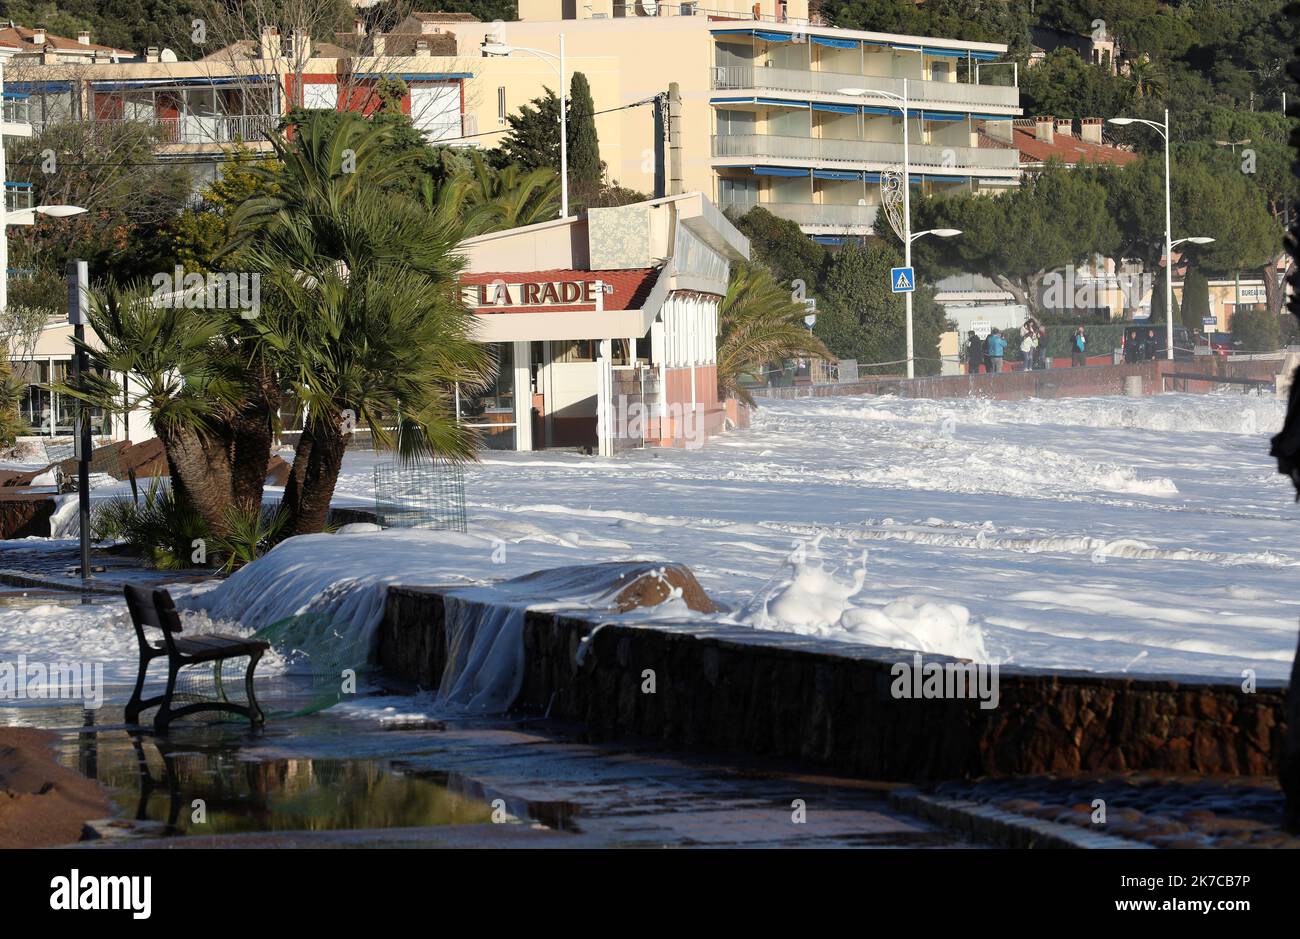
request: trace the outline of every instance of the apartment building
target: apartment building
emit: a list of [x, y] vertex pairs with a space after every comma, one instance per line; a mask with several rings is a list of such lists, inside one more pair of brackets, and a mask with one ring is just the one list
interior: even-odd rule
[[[598, 125], [609, 177], [632, 188], [653, 193], [658, 158], [654, 124], [638, 105], [677, 84], [681, 100], [675, 187], [706, 192], [721, 207], [743, 210], [757, 204], [798, 223], [811, 235], [829, 243], [870, 232], [879, 207], [881, 174], [901, 169], [903, 158], [902, 96], [906, 91], [911, 183], [928, 191], [995, 191], [1016, 185], [1021, 171], [1015, 150], [979, 146], [981, 130], [1011, 136], [1010, 122], [1020, 114], [1014, 69], [990, 67], [1006, 53], [1006, 46], [832, 28], [811, 21], [806, 2], [715, 3], [721, 5], [596, 2], [577, 4], [563, 0], [521, 0], [519, 23], [450, 23], [464, 53], [489, 40], [557, 55], [563, 33], [568, 57], [613, 55], [622, 67], [622, 83], [603, 101], [597, 91], [597, 110], [622, 106], [621, 132], [607, 142], [608, 122]], [[488, 65], [469, 84], [487, 85], [499, 79]], [[618, 105], [606, 103], [615, 90]]]

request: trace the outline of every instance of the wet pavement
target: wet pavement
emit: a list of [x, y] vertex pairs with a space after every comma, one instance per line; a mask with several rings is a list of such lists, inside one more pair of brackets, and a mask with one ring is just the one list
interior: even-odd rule
[[[74, 706], [0, 709], [0, 722], [58, 730], [60, 761], [105, 785], [118, 812], [114, 818], [94, 822], [89, 847], [159, 846], [508, 846], [567, 847], [668, 846], [965, 847], [960, 838], [888, 806], [888, 786], [787, 770], [755, 762], [685, 756], [629, 746], [592, 745], [544, 721], [429, 720], [409, 697], [373, 697], [307, 716], [273, 720], [259, 733], [242, 723], [177, 722], [166, 739], [123, 726], [120, 702], [91, 712]], [[258, 684], [266, 707], [289, 710], [302, 689], [286, 678]]]
[[1015, 779], [946, 782], [933, 788], [933, 794], [945, 799], [968, 800], [1030, 819], [1041, 819], [1082, 830], [1120, 837], [1141, 845], [1169, 848], [1300, 848], [1300, 836], [1290, 835], [1281, 829], [1286, 799], [1277, 779], [1256, 777], [1215, 777], [1145, 773], [1106, 773], [1066, 778], [1044, 776]]

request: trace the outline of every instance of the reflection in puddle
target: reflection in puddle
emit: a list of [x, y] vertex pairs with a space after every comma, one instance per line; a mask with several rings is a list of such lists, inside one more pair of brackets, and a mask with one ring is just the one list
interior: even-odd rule
[[230, 751], [166, 745], [133, 734], [132, 743], [138, 761], [132, 778], [122, 770], [101, 771], [99, 779], [114, 790], [114, 798], [124, 817], [164, 823], [171, 834], [219, 834], [254, 831], [325, 830], [475, 824], [491, 822], [491, 806], [453, 790], [443, 778], [407, 776], [378, 760], [287, 758], [257, 762], [239, 761]]

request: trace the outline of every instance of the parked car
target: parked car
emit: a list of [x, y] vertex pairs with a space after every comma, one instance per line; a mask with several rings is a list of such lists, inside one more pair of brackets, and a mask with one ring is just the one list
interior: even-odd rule
[[[1148, 326], [1144, 325], [1126, 326], [1123, 335], [1123, 360], [1127, 363], [1166, 358], [1166, 348], [1167, 326], [1161, 323]], [[1174, 325], [1174, 359], [1182, 361], [1190, 360], [1194, 353], [1193, 339], [1186, 327]], [[1149, 332], [1154, 333], [1154, 343], [1148, 335]]]

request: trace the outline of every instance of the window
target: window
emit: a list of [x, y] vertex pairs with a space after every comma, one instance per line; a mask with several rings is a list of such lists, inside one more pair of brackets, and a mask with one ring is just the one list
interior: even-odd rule
[[305, 84], [303, 86], [303, 107], [310, 109], [328, 109], [333, 110], [337, 109], [338, 97], [338, 84]]
[[552, 361], [556, 363], [566, 363], [591, 362], [595, 361], [595, 343], [590, 340], [563, 340], [551, 342], [551, 353]]
[[498, 122], [501, 125], [505, 125], [507, 121], [506, 88], [500, 85], [497, 90], [497, 100]]
[[514, 343], [506, 342], [491, 345], [497, 365], [496, 372], [491, 384], [478, 395], [463, 394], [457, 385], [456, 393], [457, 421], [477, 429], [480, 443], [485, 449], [500, 450], [514, 450], [516, 424], [514, 390]]
[[[19, 413], [30, 429], [30, 435], [64, 437], [74, 434], [75, 399], [52, 391], [48, 386], [67, 382], [71, 371], [70, 359], [41, 358], [34, 360], [11, 361], [11, 367], [15, 376], [23, 381], [26, 385], [19, 402]], [[111, 422], [104, 417], [100, 409], [93, 408], [90, 415], [91, 433], [97, 436], [111, 433]]]

